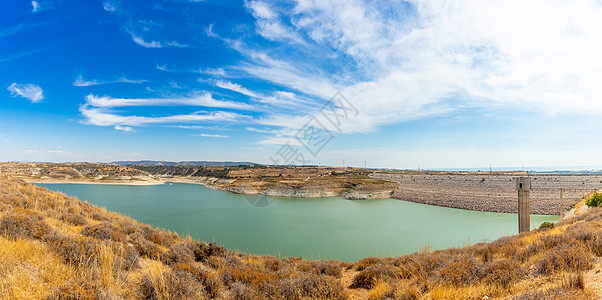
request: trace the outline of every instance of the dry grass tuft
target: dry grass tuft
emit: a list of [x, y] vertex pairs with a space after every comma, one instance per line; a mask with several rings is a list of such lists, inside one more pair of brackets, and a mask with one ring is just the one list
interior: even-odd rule
[[11, 238], [15, 238], [26, 237], [36, 239], [40, 239], [47, 235], [52, 230], [44, 221], [44, 217], [34, 211], [18, 208], [14, 208], [4, 215], [0, 220], [0, 232]]

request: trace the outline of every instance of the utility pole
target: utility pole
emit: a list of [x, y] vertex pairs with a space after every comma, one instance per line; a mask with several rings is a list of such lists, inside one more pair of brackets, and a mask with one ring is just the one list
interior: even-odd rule
[[365, 159], [364, 164], [364, 169], [367, 169], [367, 164]]
[[518, 191], [518, 217], [519, 233], [526, 232], [530, 231], [530, 203], [529, 205], [530, 197], [531, 181], [531, 177], [515, 177], [516, 188]]

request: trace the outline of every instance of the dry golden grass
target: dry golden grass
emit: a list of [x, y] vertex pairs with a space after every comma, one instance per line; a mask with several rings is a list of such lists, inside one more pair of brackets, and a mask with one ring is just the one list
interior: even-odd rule
[[212, 243], [202, 243], [139, 223], [130, 218], [101, 209], [84, 202], [0, 174], [0, 266], [0, 299], [300, 299], [481, 299], [485, 297], [500, 299], [595, 299], [600, 295], [599, 278], [602, 249], [602, 209], [596, 208], [574, 218], [560, 222], [552, 229], [541, 229], [515, 236], [505, 237], [491, 243], [483, 243], [452, 249], [433, 251], [429, 246], [416, 253], [400, 257], [369, 257], [354, 263], [250, 255], [233, 252]]
[[54, 288], [63, 284], [69, 279], [73, 278], [76, 273], [74, 269], [68, 265], [63, 263], [59, 257], [54, 253], [43, 243], [23, 238], [12, 240], [0, 236], [0, 299], [38, 299], [43, 298], [51, 292]]

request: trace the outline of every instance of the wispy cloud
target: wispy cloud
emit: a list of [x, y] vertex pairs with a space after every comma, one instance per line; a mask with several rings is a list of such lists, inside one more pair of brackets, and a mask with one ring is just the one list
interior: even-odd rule
[[7, 89], [13, 97], [20, 96], [29, 100], [33, 103], [37, 103], [44, 99], [43, 90], [39, 86], [32, 84], [22, 84], [12, 83]]
[[105, 84], [122, 83], [129, 83], [136, 84], [141, 83], [148, 82], [148, 80], [132, 80], [125, 77], [120, 77], [119, 79], [115, 80], [109, 80], [103, 81], [95, 80], [85, 80], [82, 75], [79, 75], [75, 80], [73, 83], [74, 86], [83, 87], [99, 85]]
[[143, 47], [150, 48], [162, 48], [163, 46], [160, 42], [156, 41], [152, 41], [148, 42], [146, 41], [141, 37], [130, 31], [129, 33], [135, 43]]
[[[85, 118], [84, 123], [99, 126], [121, 126], [114, 129], [122, 130], [126, 127], [143, 126], [157, 124], [176, 124], [187, 123], [210, 122], [233, 122], [248, 119], [250, 117], [236, 113], [220, 111], [210, 112], [197, 112], [189, 114], [163, 116], [159, 117], [152, 116], [122, 115], [114, 113], [102, 108], [92, 107], [87, 104], [80, 107], [80, 112]], [[129, 131], [127, 129], [123, 131]]]
[[106, 11], [111, 12], [115, 12], [117, 9], [117, 4], [115, 2], [109, 1], [104, 1], [103, 4], [103, 9]]
[[32, 9], [32, 13], [35, 13], [39, 11], [40, 10], [40, 6], [38, 2], [36, 1], [31, 1]]
[[[247, 59], [234, 67], [252, 77], [285, 87], [296, 97], [308, 101], [308, 107], [326, 101], [338, 90], [360, 111], [360, 115], [340, 126], [343, 132], [360, 132], [372, 130], [382, 125], [445, 114], [462, 107], [491, 107], [520, 108], [553, 114], [577, 113], [582, 114], [602, 114], [602, 85], [597, 83], [602, 72], [602, 61], [597, 58], [602, 51], [602, 6], [593, 2], [512, 1], [504, 4], [488, 1], [461, 1], [443, 5], [438, 1], [413, 1], [383, 5], [382, 2], [337, 0], [296, 0], [288, 10], [276, 4], [259, 1], [246, 1], [245, 6], [256, 19], [256, 31], [263, 38], [281, 43], [276, 47], [264, 47], [242, 37], [226, 38], [213, 34]], [[278, 107], [285, 99], [265, 98], [274, 109], [272, 115], [260, 119], [263, 124], [288, 129], [304, 125], [300, 114], [295, 114]]]
[[114, 98], [106, 96], [101, 97], [90, 94], [86, 97], [86, 103], [95, 107], [106, 108], [123, 107], [146, 106], [200, 106], [218, 108], [223, 108], [243, 110], [256, 110], [253, 106], [243, 103], [231, 101], [219, 100], [214, 99], [210, 93], [204, 93], [204, 94], [187, 97], [157, 98], [134, 98], [130, 99], [118, 98]]
[[119, 125], [115, 125], [114, 128], [115, 130], [122, 131], [128, 133], [132, 133], [136, 131], [131, 127]]
[[148, 41], [133, 31], [129, 29], [125, 30], [131, 37], [134, 42], [139, 45], [143, 47], [150, 48], [155, 48], [172, 47], [183, 48], [188, 47], [188, 45], [174, 40], [170, 41], [163, 42], [154, 40]]
[[275, 41], [288, 39], [300, 43], [304, 43], [304, 42], [300, 35], [296, 32], [294, 28], [291, 28], [285, 25], [280, 21], [279, 16], [270, 6], [270, 5], [262, 1], [247, 1], [245, 5], [256, 19], [257, 33], [266, 39]]
[[160, 125], [190, 129], [200, 129], [199, 123], [219, 124], [224, 123], [232, 123], [253, 120], [250, 116], [235, 112], [221, 111], [197, 111], [187, 114], [175, 114], [155, 113], [149, 116], [122, 113], [114, 110], [116, 108], [128, 107], [132, 108], [139, 107], [172, 107], [176, 106], [187, 107], [206, 107], [239, 110], [255, 110], [254, 106], [238, 102], [214, 99], [210, 93], [204, 93], [185, 97], [153, 98], [134, 98], [130, 99], [116, 98], [105, 96], [101, 97], [90, 94], [85, 98], [87, 102], [80, 106], [80, 112], [84, 118], [82, 123], [99, 126], [112, 126], [117, 130], [130, 133], [135, 131], [134, 127], [153, 125]]
[[246, 88], [241, 86], [241, 85], [230, 82], [219, 80], [215, 80], [215, 85], [221, 88], [231, 90], [236, 92], [254, 98], [259, 96], [254, 92]]
[[230, 137], [226, 135], [213, 134], [209, 134], [202, 133], [198, 134], [190, 134], [190, 136], [208, 137], [213, 138], [226, 138]]

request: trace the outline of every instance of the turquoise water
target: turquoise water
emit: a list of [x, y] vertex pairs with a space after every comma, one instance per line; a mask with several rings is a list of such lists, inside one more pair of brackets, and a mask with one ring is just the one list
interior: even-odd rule
[[[278, 256], [302, 256], [306, 258], [325, 259], [331, 258], [346, 261], [354, 261], [367, 256], [391, 256], [412, 253], [426, 246], [436, 249], [461, 246], [494, 239], [517, 232], [517, 214], [479, 212], [424, 205], [392, 199], [358, 200], [347, 200], [340, 197], [318, 198], [295, 198], [275, 197], [271, 205], [259, 208], [251, 206], [242, 195], [216, 191], [199, 185], [174, 183], [153, 186], [99, 185], [77, 184], [43, 184], [46, 188], [63, 192], [101, 207], [130, 216], [139, 221], [155, 226], [168, 229], [200, 240], [211, 241], [246, 253], [267, 254]], [[559, 216], [548, 216], [532, 215], [531, 226], [537, 228], [543, 221], [559, 221]]]

